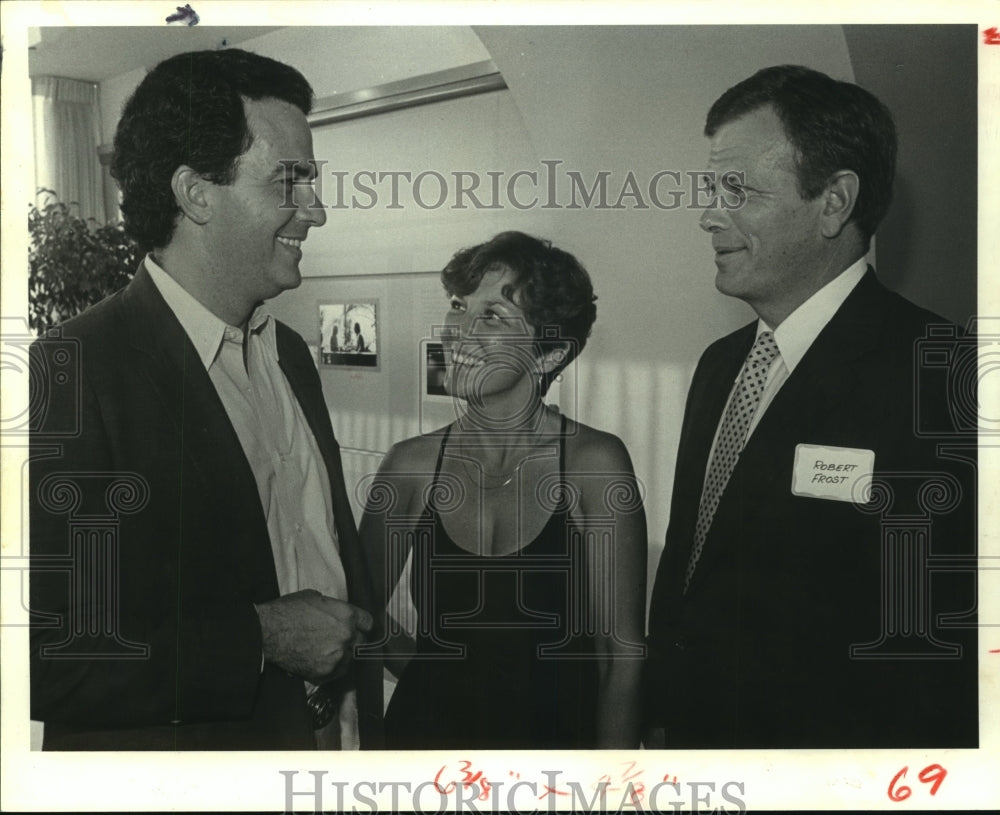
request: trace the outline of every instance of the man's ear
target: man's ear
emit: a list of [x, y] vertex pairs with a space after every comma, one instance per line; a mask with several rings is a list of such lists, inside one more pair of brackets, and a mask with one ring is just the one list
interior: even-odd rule
[[855, 172], [848, 170], [843, 170], [835, 173], [831, 178], [822, 194], [823, 198], [823, 205], [820, 216], [820, 226], [822, 235], [827, 238], [833, 238], [839, 235], [847, 223], [856, 205], [861, 182]]
[[538, 360], [539, 371], [543, 373], [549, 373], [564, 365], [571, 345], [567, 342], [560, 342], [549, 347]]
[[172, 190], [176, 201], [184, 216], [202, 226], [209, 220], [211, 213], [211, 202], [208, 194], [208, 186], [212, 184], [191, 168], [185, 165], [181, 165], [175, 171], [171, 180]]

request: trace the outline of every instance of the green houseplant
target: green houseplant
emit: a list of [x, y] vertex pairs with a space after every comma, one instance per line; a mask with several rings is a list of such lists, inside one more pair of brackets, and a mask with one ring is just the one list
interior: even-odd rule
[[28, 221], [30, 238], [29, 255], [29, 324], [40, 336], [50, 327], [79, 313], [125, 285], [135, 272], [140, 258], [138, 246], [127, 236], [120, 222], [101, 225], [93, 219], [85, 219], [74, 213], [75, 205], [59, 202], [53, 191], [42, 189], [38, 195], [48, 195], [40, 204], [30, 205]]

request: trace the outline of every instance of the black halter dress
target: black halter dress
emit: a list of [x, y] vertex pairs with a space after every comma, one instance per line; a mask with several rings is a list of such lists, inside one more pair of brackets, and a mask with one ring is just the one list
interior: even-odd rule
[[[416, 655], [408, 664], [394, 692], [385, 717], [387, 749], [567, 749], [595, 747], [597, 677], [592, 638], [584, 632], [586, 574], [579, 546], [571, 546], [572, 529], [565, 491], [538, 537], [512, 554], [482, 557], [456, 544], [446, 532], [433, 502], [450, 429], [444, 433], [422, 523], [428, 533], [414, 542], [410, 589], [415, 608], [424, 610], [417, 638]], [[560, 443], [559, 480], [565, 472], [565, 418]]]

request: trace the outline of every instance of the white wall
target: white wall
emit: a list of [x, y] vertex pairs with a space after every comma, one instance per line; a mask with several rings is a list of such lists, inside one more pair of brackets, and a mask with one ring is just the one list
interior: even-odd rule
[[318, 98], [349, 91], [367, 88], [394, 81], [489, 59], [489, 53], [469, 26], [375, 27], [289, 27], [240, 43], [241, 48], [288, 63], [302, 72], [312, 85]]
[[[239, 42], [236, 47], [280, 60], [300, 70], [312, 84], [317, 98], [370, 87], [401, 79], [489, 59], [488, 53], [471, 28], [464, 26], [390, 27], [288, 27], [254, 38]], [[122, 105], [145, 75], [146, 69], [140, 68], [104, 80], [101, 84], [103, 134], [107, 142], [112, 141]]]

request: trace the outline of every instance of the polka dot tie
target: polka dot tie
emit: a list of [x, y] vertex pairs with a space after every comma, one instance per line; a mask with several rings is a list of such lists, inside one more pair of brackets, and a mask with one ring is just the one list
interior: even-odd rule
[[715, 513], [729, 478], [742, 450], [750, 423], [755, 413], [765, 386], [770, 365], [779, 352], [772, 332], [766, 331], [760, 334], [747, 357], [741, 377], [728, 403], [701, 497], [693, 547], [685, 573], [684, 592], [688, 589]]

